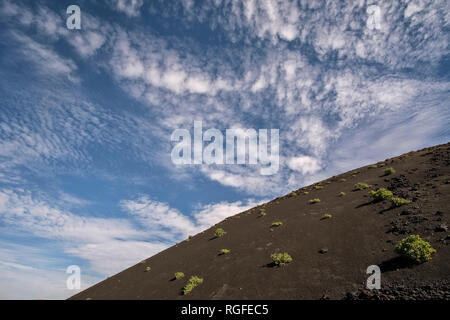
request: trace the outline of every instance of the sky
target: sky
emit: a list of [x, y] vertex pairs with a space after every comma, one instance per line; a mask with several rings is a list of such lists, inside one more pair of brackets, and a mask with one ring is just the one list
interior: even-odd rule
[[[450, 109], [449, 2], [444, 0], [426, 1], [305, 1], [214, 0], [204, 1], [83, 0], [35, 1], [0, 0], [0, 299], [64, 299], [76, 293], [66, 287], [68, 265], [78, 265], [81, 270], [81, 289], [100, 281], [230, 216], [301, 187], [340, 173], [410, 151], [448, 142], [450, 138]], [[227, 129], [279, 129], [279, 169], [274, 175], [261, 175], [261, 164], [173, 164], [171, 153], [176, 143], [170, 139], [175, 129], [193, 130], [194, 121], [202, 121], [203, 129], [215, 128], [225, 135]], [[67, 29], [67, 7], [74, 4], [80, 7], [81, 29]]]

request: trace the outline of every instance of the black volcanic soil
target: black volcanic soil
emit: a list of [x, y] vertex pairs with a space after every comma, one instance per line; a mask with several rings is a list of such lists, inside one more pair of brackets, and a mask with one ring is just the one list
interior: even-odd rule
[[[296, 190], [296, 194], [278, 198], [266, 204], [231, 217], [203, 232], [119, 273], [76, 295], [70, 299], [428, 299], [450, 299], [450, 234], [448, 228], [450, 216], [450, 142], [383, 161], [384, 167], [371, 168], [367, 166], [321, 181], [322, 189], [315, 189], [313, 185]], [[438, 251], [431, 261], [418, 265], [412, 265], [397, 256], [393, 250], [396, 243], [410, 234], [418, 234]], [[369, 189], [354, 192], [354, 185], [359, 182], [369, 183], [375, 189], [382, 187], [388, 188], [397, 196], [409, 199], [411, 203], [398, 208], [391, 208], [389, 201], [374, 203], [368, 194]], [[364, 290], [367, 277], [366, 270], [369, 265], [379, 265], [382, 271], [382, 290]], [[291, 263], [283, 267], [272, 267], [270, 255], [275, 252], [287, 252], [294, 258]], [[191, 275], [196, 275], [204, 279], [203, 283], [194, 289], [189, 295], [183, 296], [181, 290]], [[228, 233], [222, 238], [214, 238], [214, 232], [219, 226]], [[387, 176], [382, 176], [386, 167], [393, 167], [397, 172]], [[187, 276], [178, 280], [173, 280], [174, 272], [182, 272]], [[282, 226], [270, 228], [274, 221], [284, 222]], [[228, 254], [218, 255], [219, 251], [224, 248], [232, 251]], [[258, 217], [261, 207], [265, 207], [266, 216]], [[309, 199], [320, 198], [320, 203], [310, 204]], [[320, 219], [325, 212], [333, 216], [329, 219]], [[325, 253], [318, 252], [324, 248], [329, 250]], [[145, 272], [147, 266], [151, 266], [151, 271]], [[339, 196], [339, 192], [345, 192], [346, 196]]]

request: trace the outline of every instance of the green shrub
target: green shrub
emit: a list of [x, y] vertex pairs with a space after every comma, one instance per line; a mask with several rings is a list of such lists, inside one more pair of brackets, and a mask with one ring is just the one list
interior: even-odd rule
[[222, 237], [227, 233], [221, 228], [219, 228], [215, 230], [214, 236], [218, 238]]
[[344, 196], [347, 194], [344, 192], [340, 192], [339, 196]]
[[296, 192], [292, 191], [294, 192], [292, 192], [287, 196], [292, 197], [293, 197], [297, 195]]
[[289, 263], [293, 260], [291, 256], [287, 253], [273, 253], [271, 256], [274, 265], [279, 266], [283, 266]]
[[368, 168], [370, 169], [377, 168], [377, 165], [369, 165]]
[[364, 183], [359, 183], [355, 184], [354, 188], [357, 190], [362, 190], [372, 187], [368, 184]]
[[332, 217], [332, 215], [330, 214], [324, 214], [321, 218], [322, 220], [327, 219], [333, 218]]
[[146, 260], [144, 260], [140, 261], [141, 264], [145, 264], [146, 262]]
[[382, 167], [386, 166], [386, 164], [384, 163], [382, 163], [377, 166]]
[[343, 182], [348, 181], [344, 178], [342, 178], [338, 181]]
[[406, 204], [410, 203], [412, 201], [402, 198], [398, 197], [394, 197], [390, 199], [393, 207], [399, 207]]
[[261, 209], [259, 215], [261, 217], [266, 216], [266, 213], [264, 209]]
[[147, 272], [151, 271], [151, 267], [147, 266], [145, 270]]
[[384, 170], [384, 175], [388, 175], [393, 174], [395, 173], [395, 169], [391, 167], [389, 168], [388, 168]]
[[323, 186], [317, 185], [313, 187], [317, 190], [323, 189]]
[[320, 199], [318, 198], [313, 199], [309, 200], [309, 203], [312, 204], [320, 202]]
[[430, 243], [427, 242], [421, 239], [420, 235], [411, 235], [402, 240], [397, 244], [395, 248], [395, 252], [401, 255], [406, 257], [411, 260], [415, 261], [417, 263], [422, 263], [431, 260], [432, 254], [437, 253], [435, 249], [431, 247]]
[[381, 188], [376, 191], [371, 190], [370, 193], [370, 194], [374, 199], [376, 201], [381, 201], [392, 197], [393, 195], [393, 193], [387, 189], [383, 188]]
[[228, 249], [221, 249], [219, 253], [219, 255], [223, 255], [228, 253], [231, 251]]
[[174, 274], [174, 278], [178, 280], [179, 279], [184, 277], [185, 276], [183, 272], [177, 272]]
[[307, 191], [302, 192], [305, 194], [309, 194], [309, 192]]
[[283, 224], [283, 222], [273, 222], [271, 226], [274, 227], [282, 226]]
[[203, 279], [198, 277], [199, 276], [192, 276], [188, 281], [186, 285], [184, 286], [183, 290], [183, 294], [186, 295], [190, 293], [193, 289], [202, 283], [203, 283]]

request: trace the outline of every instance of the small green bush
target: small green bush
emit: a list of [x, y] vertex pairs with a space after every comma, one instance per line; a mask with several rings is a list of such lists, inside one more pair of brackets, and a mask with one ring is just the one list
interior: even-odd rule
[[179, 279], [183, 278], [185, 276], [183, 272], [177, 272], [174, 274], [174, 278], [178, 280]]
[[273, 263], [277, 266], [283, 266], [289, 263], [293, 260], [291, 256], [287, 253], [273, 253], [271, 256]]
[[327, 219], [333, 218], [332, 217], [332, 215], [330, 214], [324, 214], [321, 218], [322, 220]]
[[141, 264], [145, 264], [146, 262], [146, 260], [144, 260], [140, 261]]
[[194, 288], [203, 283], [203, 279], [198, 277], [199, 276], [192, 276], [188, 281], [184, 288], [183, 289], [183, 294], [186, 295], [190, 293]]
[[287, 196], [292, 197], [293, 197], [297, 195], [296, 192], [292, 192]]
[[347, 194], [344, 192], [340, 192], [339, 196], [344, 196]]
[[282, 226], [283, 224], [283, 222], [279, 222], [281, 221], [277, 222], [273, 222], [271, 226], [274, 227]]
[[317, 190], [323, 189], [323, 186], [317, 185], [313, 187]]
[[305, 194], [309, 194], [309, 192], [307, 191], [302, 192]]
[[382, 163], [377, 166], [382, 167], [386, 166], [386, 164], [384, 163]]
[[215, 230], [214, 236], [218, 238], [222, 237], [228, 232], [226, 232], [221, 228], [219, 228]]
[[371, 169], [379, 167], [376, 165], [369, 165], [368, 168]]
[[391, 198], [391, 203], [393, 207], [399, 207], [406, 204], [410, 203], [412, 201], [402, 198], [398, 197], [395, 197]]
[[374, 199], [376, 201], [382, 201], [386, 199], [391, 198], [393, 195], [393, 193], [387, 189], [383, 188], [381, 188], [376, 191], [371, 190], [370, 193], [370, 194]]
[[368, 184], [364, 183], [359, 183], [355, 184], [354, 188], [357, 190], [362, 190], [372, 187]]
[[432, 254], [437, 253], [435, 249], [431, 247], [430, 243], [427, 242], [421, 239], [420, 235], [411, 235], [402, 240], [396, 245], [395, 250], [396, 253], [406, 257], [411, 260], [415, 261], [417, 263], [423, 263], [427, 261], [431, 260]]
[[266, 213], [264, 209], [261, 209], [259, 215], [261, 217], [266, 216]]
[[228, 249], [221, 249], [219, 253], [219, 255], [222, 255], [227, 254], [231, 251]]
[[145, 271], [147, 272], [151, 271], [151, 267], [147, 266], [149, 267], [146, 267]]
[[384, 170], [384, 175], [388, 175], [393, 174], [395, 173], [395, 169], [391, 167], [389, 168], [388, 168]]
[[320, 202], [320, 199], [318, 198], [313, 199], [309, 200], [309, 203], [312, 204]]
[[338, 181], [343, 182], [348, 181], [344, 178], [343, 178]]

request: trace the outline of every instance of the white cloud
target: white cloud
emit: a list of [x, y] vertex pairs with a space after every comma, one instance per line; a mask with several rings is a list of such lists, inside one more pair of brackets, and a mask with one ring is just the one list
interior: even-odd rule
[[121, 33], [116, 43], [115, 48], [115, 54], [111, 62], [114, 69], [118, 75], [127, 78], [137, 78], [141, 76], [144, 71], [144, 67], [143, 63], [139, 57], [137, 51], [131, 47], [127, 37], [125, 33]]
[[184, 237], [194, 232], [195, 226], [191, 221], [191, 220], [176, 210], [172, 209], [166, 204], [150, 200], [147, 196], [143, 196], [135, 200], [125, 200], [121, 202], [121, 207], [134, 216], [146, 227], [154, 229], [159, 232], [162, 230], [166, 229], [166, 233], [165, 236], [170, 238], [179, 237], [179, 236]]
[[312, 174], [320, 170], [321, 168], [320, 161], [317, 159], [312, 157], [306, 156], [297, 156], [299, 157], [294, 157], [289, 159], [288, 163], [288, 167], [293, 170], [296, 171], [300, 172], [303, 174]]
[[135, 17], [140, 15], [140, 10], [144, 3], [144, 1], [142, 0], [111, 0], [113, 5], [115, 9], [126, 14], [127, 16], [131, 17]]
[[71, 42], [71, 43], [79, 53], [83, 56], [89, 56], [95, 53], [98, 49], [102, 47], [105, 42], [105, 38], [102, 34], [92, 31], [88, 31], [84, 33], [83, 32], [83, 36], [76, 34]]
[[[56, 28], [56, 35], [70, 42], [81, 56], [93, 58], [104, 47], [110, 48], [111, 55], [104, 53], [101, 65], [130, 96], [151, 107], [151, 117], [131, 121], [147, 128], [152, 119], [159, 119], [140, 137], [151, 135], [163, 141], [174, 128], [191, 126], [194, 120], [203, 120], [208, 126], [224, 130], [237, 124], [251, 128], [257, 122], [266, 127], [280, 127], [283, 141], [281, 148], [282, 156], [292, 158], [299, 154], [310, 154], [323, 164], [332, 144], [349, 128], [354, 128], [361, 121], [371, 121], [378, 113], [389, 111], [404, 112], [416, 97], [434, 91], [423, 88], [437, 87], [431, 80], [410, 80], [408, 74], [389, 75], [399, 68], [415, 66], [419, 60], [434, 63], [439, 60], [448, 41], [433, 15], [439, 16], [445, 3], [441, 0], [430, 4], [417, 4], [421, 9], [410, 16], [410, 24], [403, 23], [401, 16], [413, 2], [399, 4], [380, 2], [383, 14], [383, 29], [376, 33], [366, 29], [366, 4], [357, 2], [342, 6], [335, 2], [317, 3], [261, 1], [231, 2], [224, 6], [210, 0], [196, 7], [186, 0], [180, 23], [196, 21], [210, 22], [217, 27], [223, 28], [233, 41], [244, 40], [241, 48], [225, 48], [222, 52], [206, 50], [195, 42], [177, 37], [170, 41], [138, 27], [126, 32], [120, 27], [88, 15], [83, 21], [86, 32], [70, 41], [63, 30]], [[190, 170], [182, 170], [184, 175], [201, 174], [218, 183], [250, 193], [262, 195], [266, 192], [280, 192], [293, 186], [280, 181], [295, 181], [299, 184], [310, 177], [297, 176], [285, 161], [275, 183], [256, 175], [251, 167]], [[37, 141], [32, 148], [22, 149], [36, 156], [46, 157], [59, 151], [64, 154], [65, 141], [54, 148], [39, 136], [24, 134], [19, 141], [5, 143], [4, 147], [11, 155], [19, 143], [30, 146], [26, 141]], [[154, 139], [145, 137], [146, 144], [135, 145], [136, 153], [147, 161], [158, 161], [163, 166], [175, 172], [181, 172], [167, 163], [168, 148], [154, 153]], [[284, 42], [298, 40], [314, 49], [318, 59], [323, 62], [332, 54], [338, 53], [336, 64], [331, 68], [323, 68], [294, 43], [289, 48]], [[140, 2], [114, 2], [116, 6], [138, 13], [142, 6]], [[424, 39], [419, 46], [411, 46], [412, 37], [411, 28], [419, 28]], [[371, 64], [377, 62], [386, 68], [385, 76], [376, 76], [376, 69], [359, 62], [361, 58]], [[33, 22], [42, 34], [55, 27], [46, 25], [44, 19], [35, 17], [42, 20]], [[8, 1], [2, 14], [18, 17], [18, 10]], [[39, 9], [54, 21], [61, 18], [49, 9]], [[254, 48], [251, 44], [258, 39], [273, 41]], [[77, 149], [81, 158], [89, 157], [84, 148]], [[131, 123], [129, 118], [126, 123], [116, 122], [122, 128]], [[63, 65], [58, 63], [54, 66], [64, 71]], [[239, 60], [224, 59], [239, 55]], [[361, 65], [360, 69], [354, 69], [355, 62]], [[166, 5], [168, 13], [174, 6]], [[123, 132], [131, 136], [130, 130]], [[445, 84], [439, 84], [444, 91]], [[115, 134], [106, 130], [107, 135]]]
[[52, 206], [47, 203], [47, 201], [34, 197], [28, 192], [24, 192], [6, 189], [0, 192], [0, 215], [3, 221], [10, 224], [14, 227], [32, 231], [36, 236], [53, 239], [63, 239], [78, 242], [103, 242], [117, 238], [134, 238], [141, 237], [142, 233], [131, 226], [128, 221], [121, 219], [112, 219], [89, 217], [81, 217]]
[[264, 176], [260, 174], [260, 170], [258, 166], [245, 166], [223, 165], [219, 166], [204, 166], [200, 169], [201, 173], [210, 179], [224, 186], [230, 187], [252, 194], [260, 196], [275, 195], [282, 193], [287, 187], [282, 181], [285, 175], [279, 173], [274, 175]]
[[[82, 19], [82, 32], [69, 32], [65, 25], [65, 16], [58, 14], [49, 8], [42, 5], [38, 5], [35, 12], [30, 8], [26, 6], [19, 6], [7, 0], [3, 0], [3, 4], [0, 10], [0, 14], [7, 18], [24, 26], [32, 28], [45, 37], [39, 40], [33, 39], [32, 42], [44, 47], [48, 45], [48, 42], [53, 43], [60, 39], [64, 39], [68, 43], [83, 57], [89, 57], [96, 53], [107, 42], [107, 36], [114, 34], [113, 29], [110, 24], [105, 21], [100, 21], [96, 18], [87, 12], [83, 12]], [[30, 38], [25, 40], [30, 43]], [[47, 43], [39, 42], [46, 41]]]
[[61, 191], [59, 197], [59, 201], [64, 205], [66, 205], [78, 207], [86, 206], [92, 204], [92, 202], [78, 197], [72, 195]]
[[63, 75], [70, 79], [74, 80], [72, 74], [77, 68], [76, 64], [71, 59], [63, 58], [52, 49], [35, 41], [31, 38], [23, 34], [13, 33], [14, 39], [19, 42], [21, 46], [20, 50], [24, 58], [33, 62], [35, 67], [39, 69], [43, 73], [54, 76], [55, 75]]
[[406, 19], [407, 18], [408, 18], [424, 9], [424, 2], [422, 1], [410, 1], [407, 6], [404, 13]]
[[72, 246], [66, 249], [65, 252], [72, 255], [85, 260], [89, 262], [89, 268], [99, 274], [108, 275], [112, 275], [130, 266], [135, 264], [144, 259], [154, 255], [170, 246], [165, 242], [151, 241], [138, 241], [125, 238], [124, 240], [112, 239], [108, 241], [83, 243], [78, 246]]
[[[440, 21], [445, 21], [448, 4], [445, 0], [429, 2], [414, 0], [395, 1], [381, 0], [376, 3], [381, 9], [381, 30], [368, 30], [366, 23], [368, 16], [366, 8], [373, 3], [357, 1], [342, 3], [335, 1], [229, 1], [215, 1], [211, 0], [197, 6], [184, 5], [184, 13], [189, 17], [188, 22], [192, 20], [209, 23], [212, 28], [221, 27], [232, 41], [243, 40], [249, 44], [258, 40], [270, 40], [275, 44], [280, 40], [289, 42], [300, 40], [304, 43], [313, 45], [320, 59], [335, 50], [340, 58], [353, 59], [356, 55], [383, 64], [395, 69], [406, 67], [412, 67], [421, 61], [419, 57], [426, 57], [427, 61], [439, 62], [439, 57], [445, 55], [448, 38]], [[411, 41], [411, 37], [421, 38], [419, 45]], [[410, 19], [409, 24], [404, 23], [403, 18]]]
[[188, 78], [186, 83], [186, 87], [190, 92], [194, 93], [198, 93], [202, 94], [207, 93], [210, 89], [210, 84], [209, 80], [201, 76], [196, 75], [192, 75], [192, 76]]
[[202, 206], [198, 206], [197, 210], [199, 210], [194, 213], [194, 217], [197, 224], [199, 231], [205, 229], [223, 220], [228, 217], [239, 213], [249, 209], [265, 201], [260, 201], [248, 200], [245, 202], [239, 201], [228, 203], [230, 202], [221, 202], [214, 204], [210, 204]]
[[26, 25], [30, 25], [33, 21], [33, 15], [31, 11], [26, 7], [20, 6], [20, 8], [17, 4], [7, 1], [2, 1], [0, 11], [1, 14], [7, 17], [13, 17], [17, 19], [21, 24]]
[[256, 92], [265, 88], [266, 86], [266, 82], [264, 77], [262, 75], [253, 85], [251, 89], [252, 92]]
[[125, 200], [121, 202], [121, 207], [138, 220], [148, 230], [153, 231], [159, 231], [159, 236], [173, 241], [173, 239], [181, 239], [199, 232], [217, 223], [225, 218], [246, 210], [258, 204], [253, 200], [230, 202], [223, 202], [212, 204], [202, 205], [198, 205], [190, 217], [183, 214], [177, 210], [169, 207], [167, 204], [149, 199], [148, 196], [141, 196], [134, 200]]
[[291, 140], [297, 139], [297, 145], [307, 149], [311, 151], [314, 155], [319, 156], [323, 155], [326, 152], [329, 140], [332, 138], [334, 133], [329, 129], [328, 129], [324, 123], [320, 118], [315, 116], [309, 117], [300, 117], [295, 123], [291, 133]]
[[147, 241], [152, 236], [134, 227], [130, 220], [90, 217], [82, 217], [48, 204], [49, 201], [32, 195], [28, 192], [23, 192], [15, 190], [2, 190], [0, 194], [0, 220], [8, 226], [10, 232], [19, 233], [25, 231], [28, 235], [55, 241], [63, 245], [62, 251], [69, 255], [84, 259], [89, 262], [89, 271], [98, 274], [110, 275], [119, 271], [142, 259], [157, 253], [168, 246], [169, 242]]
[[1, 242], [0, 255], [0, 299], [64, 299], [69, 297], [103, 279], [85, 273], [83, 269], [81, 271], [81, 288], [77, 290], [71, 290], [67, 289], [66, 282], [68, 275], [65, 268], [69, 266], [61, 267], [48, 266], [53, 263], [58, 264], [65, 263], [60, 259], [53, 259], [45, 255], [49, 253], [42, 249], [30, 246]]
[[[0, 191], [0, 220], [8, 229], [8, 233], [17, 234], [25, 233], [29, 236], [50, 240], [63, 247], [58, 259], [59, 263], [71, 264], [71, 257], [88, 261], [88, 269], [83, 271], [84, 286], [99, 280], [98, 276], [92, 277], [91, 274], [111, 275], [143, 259], [153, 255], [191, 234], [199, 232], [227, 217], [246, 210], [257, 204], [252, 200], [244, 202], [239, 201], [230, 203], [224, 202], [197, 206], [194, 213], [190, 216], [185, 215], [163, 203], [150, 200], [148, 196], [141, 196], [135, 200], [125, 200], [120, 203], [121, 208], [128, 213], [132, 219], [85, 217], [77, 215], [49, 204], [50, 199], [21, 190], [4, 189]], [[3, 247], [0, 251], [0, 284], [4, 290], [0, 290], [0, 297], [11, 299], [15, 297], [26, 298], [60, 298], [75, 294], [65, 289], [66, 270], [60, 269], [56, 270], [49, 267], [52, 259], [44, 256], [50, 252], [31, 247], [19, 250]], [[67, 255], [63, 259], [60, 255], [63, 251]], [[24, 288], [28, 288], [30, 292], [24, 293]], [[134, 222], [141, 224], [138, 229]]]
[[62, 35], [67, 34], [67, 29], [64, 22], [65, 22], [64, 18], [45, 6], [38, 6], [35, 22], [38, 30], [48, 36], [55, 39]]

